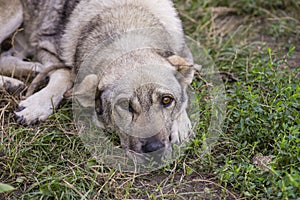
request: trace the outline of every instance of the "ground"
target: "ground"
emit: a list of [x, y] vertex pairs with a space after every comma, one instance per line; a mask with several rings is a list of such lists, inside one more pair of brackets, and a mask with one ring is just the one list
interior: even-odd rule
[[300, 74], [300, 2], [296, 0], [280, 1], [263, 1], [253, 0], [231, 1], [210, 1], [176, 0], [175, 3], [187, 35], [200, 43], [212, 58], [223, 79], [226, 92], [226, 116], [219, 139], [209, 153], [203, 153], [203, 144], [211, 118], [210, 100], [207, 96], [208, 83], [201, 79], [201, 73], [196, 76], [193, 86], [200, 94], [201, 120], [198, 124], [196, 136], [187, 148], [185, 155], [161, 169], [142, 174], [135, 174], [120, 172], [98, 163], [92, 157], [78, 136], [72, 117], [71, 105], [69, 100], [46, 121], [33, 126], [24, 126], [17, 124], [13, 113], [21, 96], [2, 91], [0, 97], [0, 199], [299, 199], [300, 195], [300, 114]]

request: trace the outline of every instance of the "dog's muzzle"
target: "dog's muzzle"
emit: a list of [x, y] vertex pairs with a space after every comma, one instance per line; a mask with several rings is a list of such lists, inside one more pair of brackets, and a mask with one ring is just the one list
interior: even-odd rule
[[149, 138], [151, 139], [148, 139], [144, 145], [142, 147], [142, 152], [145, 153], [149, 153], [157, 151], [165, 147], [165, 143], [164, 145], [161, 141], [154, 138]]

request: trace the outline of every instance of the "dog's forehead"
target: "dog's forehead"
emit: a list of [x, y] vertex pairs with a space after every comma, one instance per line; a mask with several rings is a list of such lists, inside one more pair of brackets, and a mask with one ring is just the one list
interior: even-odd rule
[[155, 66], [150, 66], [141, 68], [141, 70], [137, 70], [127, 74], [126, 77], [120, 79], [116, 82], [116, 86], [113, 91], [115, 93], [114, 97], [121, 96], [126, 98], [130, 98], [134, 95], [144, 95], [149, 94], [154, 95], [167, 94], [171, 94], [175, 96], [180, 94], [182, 89], [180, 84], [175, 75], [177, 73], [174, 69], [164, 66], [157, 66], [153, 65]]

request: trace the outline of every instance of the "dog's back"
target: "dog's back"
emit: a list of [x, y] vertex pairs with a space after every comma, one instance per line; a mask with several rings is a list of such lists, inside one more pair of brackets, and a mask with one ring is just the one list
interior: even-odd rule
[[61, 50], [61, 38], [64, 33], [64, 30], [71, 14], [76, 6], [80, 2], [77, 0], [57, 0], [53, 1], [43, 0], [20, 0], [23, 8], [23, 24], [24, 32], [23, 32], [28, 43], [34, 52], [31, 54], [36, 55], [35, 49], [38, 48], [40, 49], [43, 48], [48, 51], [55, 55], [60, 56]]
[[77, 65], [81, 62], [80, 60], [83, 55], [80, 55], [80, 51], [86, 52], [90, 52], [95, 45], [106, 40], [116, 33], [148, 28], [155, 28], [164, 29], [165, 32], [169, 33], [169, 40], [172, 40], [173, 49], [176, 53], [181, 54], [184, 48], [184, 36], [181, 23], [177, 16], [177, 13], [173, 7], [172, 2], [168, 0], [154, 0], [150, 1], [140, 0], [91, 0], [89, 1], [81, 1], [75, 9], [66, 28], [66, 33], [63, 38], [64, 43], [62, 44], [63, 52], [63, 58], [68, 65]]
[[178, 18], [177, 13], [170, 0], [154, 0], [150, 1], [140, 0], [58, 0], [54, 1], [40, 0], [21, 0], [23, 8], [23, 13], [24, 19], [23, 23], [26, 37], [34, 48], [42, 48], [60, 57], [68, 66], [72, 66], [80, 64], [81, 55], [80, 54], [81, 49], [84, 48], [84, 52], [89, 51], [95, 44], [107, 39], [113, 32], [155, 27], [162, 28], [169, 33], [173, 43], [173, 47], [177, 54], [182, 54], [184, 47], [184, 36], [180, 20]]

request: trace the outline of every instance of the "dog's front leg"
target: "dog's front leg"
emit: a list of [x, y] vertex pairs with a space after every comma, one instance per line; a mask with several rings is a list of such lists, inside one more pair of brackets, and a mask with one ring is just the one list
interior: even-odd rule
[[22, 91], [25, 87], [25, 84], [23, 82], [16, 79], [0, 75], [0, 89], [8, 91], [8, 92], [13, 94], [14, 93], [18, 93]]
[[63, 98], [64, 93], [71, 88], [73, 83], [72, 80], [71, 70], [67, 69], [60, 69], [55, 71], [50, 75], [50, 79], [48, 85], [40, 91], [30, 96], [25, 100], [21, 101], [19, 105], [19, 111], [14, 113], [17, 115], [18, 122], [26, 124], [32, 124], [38, 121], [47, 119], [47, 117], [53, 113], [53, 109], [55, 109]]
[[31, 74], [35, 74], [40, 72], [43, 68], [43, 66], [41, 63], [37, 62], [29, 62], [23, 61], [24, 58], [11, 55], [11, 53], [12, 51], [8, 52], [4, 52], [6, 53], [1, 54], [0, 59], [0, 71], [2, 75], [13, 76], [18, 78], [25, 77]]

